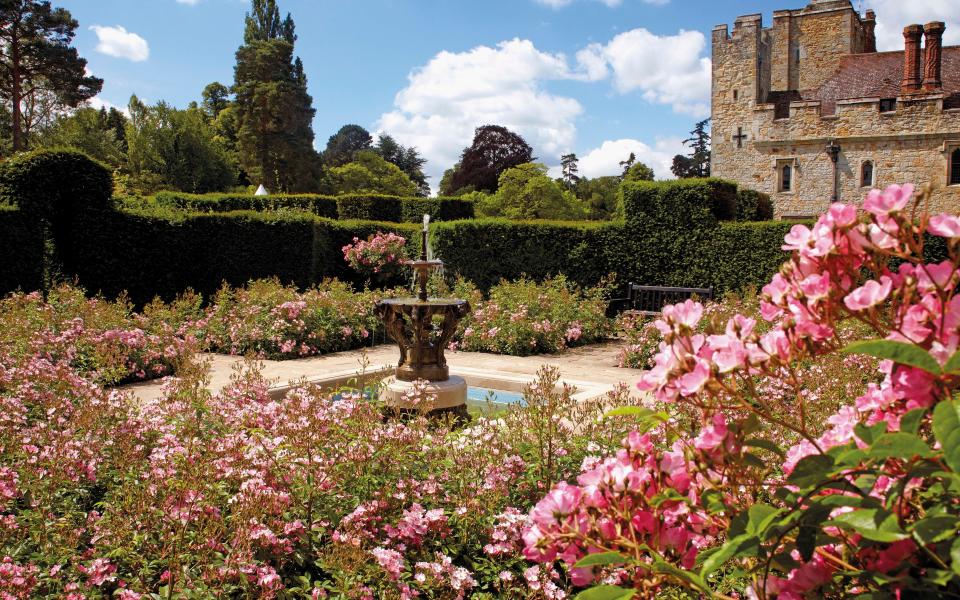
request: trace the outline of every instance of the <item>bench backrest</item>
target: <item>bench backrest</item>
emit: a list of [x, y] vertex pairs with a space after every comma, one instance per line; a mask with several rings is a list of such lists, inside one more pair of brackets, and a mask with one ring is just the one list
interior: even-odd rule
[[711, 300], [714, 296], [713, 288], [695, 288], [652, 286], [639, 285], [631, 283], [628, 287], [628, 305], [629, 309], [645, 315], [660, 315], [664, 306], [682, 302], [695, 296], [702, 300]]

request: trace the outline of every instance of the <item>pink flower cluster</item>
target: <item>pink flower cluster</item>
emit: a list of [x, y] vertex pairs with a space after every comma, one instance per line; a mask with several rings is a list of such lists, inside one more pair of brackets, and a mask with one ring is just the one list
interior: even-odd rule
[[[588, 467], [577, 479], [578, 485], [559, 483], [529, 512], [532, 525], [523, 534], [527, 559], [550, 564], [559, 558], [571, 568], [586, 554], [614, 550], [630, 557], [647, 549], [684, 568], [692, 568], [699, 552], [713, 544], [722, 526], [700, 507], [699, 497], [704, 490], [722, 483], [722, 476], [719, 472], [701, 473], [688, 457], [702, 451], [721, 463], [723, 454], [738, 446], [721, 417], [690, 446], [677, 441], [668, 452], [657, 450], [652, 435], [633, 432], [624, 440], [622, 449], [614, 456]], [[599, 574], [592, 568], [573, 568], [570, 575], [575, 585], [584, 586], [594, 582]], [[622, 571], [621, 576], [626, 580], [641, 577], [653, 582], [657, 576], [641, 567], [633, 572]]]
[[391, 274], [399, 270], [407, 260], [406, 253], [407, 240], [403, 237], [392, 232], [384, 233], [379, 231], [364, 240], [354, 237], [352, 243], [342, 247], [344, 258], [352, 268], [360, 273], [367, 275], [384, 273]]

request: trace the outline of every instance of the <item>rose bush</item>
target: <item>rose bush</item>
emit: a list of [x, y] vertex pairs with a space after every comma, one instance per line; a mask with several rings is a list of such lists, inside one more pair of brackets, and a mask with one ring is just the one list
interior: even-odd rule
[[[580, 584], [601, 583], [584, 597], [653, 597], [666, 586], [682, 586], [707, 595], [727, 597], [735, 590], [751, 598], [878, 597], [950, 597], [960, 592], [960, 508], [956, 500], [960, 463], [960, 404], [952, 398], [960, 382], [960, 295], [960, 217], [916, 215], [912, 185], [870, 192], [860, 214], [855, 206], [836, 204], [811, 227], [794, 225], [783, 246], [794, 256], [763, 290], [760, 312], [771, 328], [762, 334], [755, 319], [736, 314], [722, 328], [698, 333], [705, 307], [692, 301], [666, 308], [656, 325], [664, 337], [652, 367], [638, 384], [664, 406], [684, 405], [700, 415], [700, 433], [679, 430], [663, 414], [636, 408], [644, 427], [630, 434], [616, 456], [584, 469], [574, 485], [560, 483], [529, 513], [533, 524], [524, 535], [527, 556], [547, 564], [560, 559]], [[837, 353], [863, 354], [879, 360], [878, 380], [823, 422], [809, 418], [814, 399], [804, 392], [803, 366]], [[924, 253], [929, 235], [946, 239], [948, 259], [930, 263]], [[743, 590], [723, 589], [730, 583], [717, 577], [720, 568], [735, 569], [749, 579]], [[859, 322], [875, 339], [851, 343], [841, 334], [847, 322]], [[785, 450], [767, 436], [769, 427], [792, 433], [794, 444]], [[778, 399], [766, 396], [762, 382], [772, 380], [783, 393]]]
[[146, 306], [140, 313], [136, 313], [124, 298], [112, 302], [99, 298], [87, 298], [82, 289], [68, 285], [62, 285], [50, 291], [46, 300], [38, 293], [17, 293], [0, 300], [0, 351], [22, 360], [35, 356], [55, 361], [65, 361], [83, 375], [101, 384], [110, 385], [160, 377], [171, 374], [197, 350], [197, 344], [187, 324], [201, 314], [199, 297], [188, 292], [169, 305], [157, 301]]
[[199, 338], [210, 351], [238, 355], [252, 354], [261, 358], [282, 360], [359, 348], [369, 344], [370, 334], [382, 326], [374, 313], [374, 303], [382, 294], [370, 292], [354, 292], [349, 285], [335, 281], [328, 281], [302, 292], [291, 286], [284, 286], [275, 280], [251, 281], [244, 289], [225, 286], [213, 297], [204, 317], [193, 324]]
[[347, 245], [342, 248], [345, 261], [356, 271], [369, 280], [387, 281], [403, 272], [408, 256], [406, 238], [392, 232], [384, 233], [379, 231], [364, 240], [354, 237], [352, 243]]
[[462, 283], [453, 291], [457, 296], [470, 299], [474, 311], [461, 322], [454, 349], [524, 356], [535, 354], [560, 352], [567, 348], [598, 342], [608, 336], [613, 329], [605, 314], [609, 289], [604, 285], [584, 290], [571, 283], [563, 275], [538, 283], [524, 278], [514, 282], [502, 282], [491, 289], [487, 300], [471, 285]]

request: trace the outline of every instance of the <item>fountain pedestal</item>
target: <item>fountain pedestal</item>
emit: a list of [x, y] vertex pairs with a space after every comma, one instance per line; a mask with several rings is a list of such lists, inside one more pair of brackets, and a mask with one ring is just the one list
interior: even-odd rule
[[[400, 358], [393, 378], [387, 381], [383, 396], [387, 406], [397, 412], [424, 412], [431, 415], [452, 414], [459, 418], [469, 418], [466, 407], [467, 385], [463, 378], [450, 375], [444, 352], [454, 335], [460, 320], [470, 312], [470, 304], [464, 299], [429, 299], [427, 293], [429, 271], [443, 267], [440, 260], [428, 260], [427, 254], [429, 217], [425, 215], [421, 258], [407, 263], [415, 270], [419, 291], [418, 297], [389, 299], [378, 302], [376, 306], [377, 315], [384, 323], [387, 333], [399, 346]], [[410, 402], [414, 391], [414, 382], [419, 380], [427, 382], [422, 392], [432, 400], [426, 405], [420, 397], [418, 402]]]

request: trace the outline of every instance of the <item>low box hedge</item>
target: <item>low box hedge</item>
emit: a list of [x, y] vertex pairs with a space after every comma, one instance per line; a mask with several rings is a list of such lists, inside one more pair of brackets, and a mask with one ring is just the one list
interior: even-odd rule
[[[445, 221], [474, 218], [473, 201], [457, 198], [408, 198], [395, 196], [354, 194], [338, 196], [315, 195], [311, 194], [257, 196], [234, 194], [212, 194], [198, 195], [176, 192], [158, 192], [154, 198], [154, 204], [160, 207], [191, 212], [214, 213], [246, 211], [274, 212], [284, 210], [303, 210], [325, 218], [351, 220], [366, 220], [413, 223], [421, 221], [424, 214], [430, 214], [433, 221]], [[148, 199], [124, 199], [122, 205], [133, 208], [151, 206]]]

